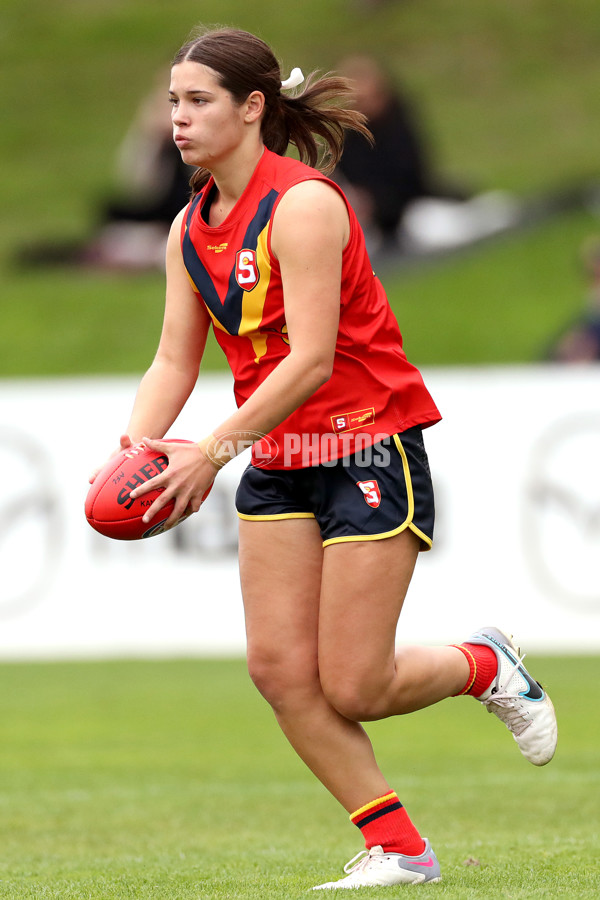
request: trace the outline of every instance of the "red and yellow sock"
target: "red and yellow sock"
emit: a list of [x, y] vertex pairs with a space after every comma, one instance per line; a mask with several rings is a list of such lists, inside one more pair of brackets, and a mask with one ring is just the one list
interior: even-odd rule
[[458, 645], [452, 645], [461, 651], [468, 661], [470, 670], [469, 677], [465, 686], [456, 696], [467, 694], [479, 698], [490, 686], [498, 671], [498, 662], [493, 648], [483, 645], [467, 643]]
[[367, 850], [379, 844], [385, 852], [399, 853], [411, 856], [418, 856], [423, 852], [425, 845], [419, 833], [411, 821], [396, 793], [392, 791], [382, 797], [376, 799], [362, 807], [350, 815], [350, 819], [362, 832]]

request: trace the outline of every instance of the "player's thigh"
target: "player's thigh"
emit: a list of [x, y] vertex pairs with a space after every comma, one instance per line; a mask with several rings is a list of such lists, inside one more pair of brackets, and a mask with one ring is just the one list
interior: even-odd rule
[[294, 679], [313, 680], [317, 678], [317, 651], [319, 606], [323, 557], [322, 539], [316, 522], [311, 517], [270, 521], [240, 521], [239, 542], [240, 573], [246, 623], [249, 670], [258, 687], [265, 693]]
[[388, 675], [394, 665], [396, 628], [421, 545], [420, 539], [407, 527], [399, 534], [390, 538], [332, 544], [326, 547], [324, 554], [319, 630], [319, 661], [323, 683], [344, 679], [368, 684], [369, 679], [376, 681]]

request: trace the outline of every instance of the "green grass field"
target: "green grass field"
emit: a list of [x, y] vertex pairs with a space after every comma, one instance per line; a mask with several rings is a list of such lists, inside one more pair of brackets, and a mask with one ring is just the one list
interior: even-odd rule
[[[371, 4], [357, 0], [304, 0], [294, 3], [217, 0], [104, 0], [100, 3], [71, 0], [4, 0], [0, 13], [0, 72], [4, 83], [0, 156], [0, 378], [142, 372], [154, 352], [162, 316], [164, 286], [160, 274], [130, 276], [64, 269], [24, 271], [13, 266], [13, 254], [26, 240], [78, 238], [93, 230], [95, 209], [112, 184], [114, 156], [132, 115], [162, 66], [198, 21], [234, 24], [256, 31], [276, 48], [285, 67], [332, 68], [343, 54], [361, 49], [381, 56], [416, 102], [440, 173], [481, 190], [500, 188], [527, 198], [599, 175], [600, 11], [596, 0], [502, 0]], [[342, 875], [341, 866], [361, 848], [360, 837], [343, 813], [294, 756], [238, 660], [0, 664], [0, 898], [76, 900], [290, 900], [308, 896], [312, 885]], [[534, 670], [549, 686], [559, 712], [559, 750], [551, 765], [539, 771], [525, 762], [501, 725], [468, 700], [453, 700], [412, 716], [369, 726], [383, 769], [441, 859], [444, 881], [423, 889], [427, 895], [460, 900], [600, 897], [597, 685], [600, 657], [536, 659]], [[577, 257], [582, 240], [600, 229], [597, 211], [579, 209], [432, 264], [387, 269], [381, 274], [405, 336], [407, 355], [419, 365], [528, 362], [542, 358], [549, 339], [582, 307], [585, 286]], [[204, 368], [223, 368], [223, 360], [211, 342]], [[361, 891], [363, 898], [400, 896], [401, 890]]]
[[[341, 865], [361, 848], [360, 836], [339, 807], [313, 779], [286, 744], [268, 708], [251, 685], [241, 660], [200, 660], [24, 664], [1, 664], [0, 725], [0, 898], [196, 900], [200, 898], [282, 900], [304, 897], [314, 884], [341, 875]], [[550, 687], [559, 716], [559, 749], [551, 765], [539, 770], [524, 761], [504, 727], [470, 699], [454, 699], [412, 716], [369, 725], [381, 765], [420, 828], [430, 837], [443, 866], [443, 882], [421, 889], [440, 898], [597, 898], [600, 892], [598, 773], [599, 726], [596, 693], [600, 664], [597, 658], [535, 658], [534, 672]], [[401, 889], [361, 890], [361, 898], [399, 896]]]

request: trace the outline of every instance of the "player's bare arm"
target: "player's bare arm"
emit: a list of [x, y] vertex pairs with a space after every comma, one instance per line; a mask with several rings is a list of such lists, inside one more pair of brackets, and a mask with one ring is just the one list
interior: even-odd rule
[[[344, 201], [334, 188], [315, 180], [296, 185], [282, 199], [274, 218], [272, 248], [281, 268], [290, 353], [241, 407], [214, 430], [211, 440], [227, 435], [235, 434], [242, 447], [258, 433], [267, 434], [296, 409], [328, 379], [332, 370], [339, 319], [341, 264], [343, 249], [348, 239], [349, 223]], [[192, 449], [161, 442], [150, 445], [167, 453], [171, 464], [161, 475], [135, 491], [136, 497], [160, 485], [164, 491], [147, 512], [148, 521], [173, 498], [177, 498], [169, 527], [190, 507], [197, 510], [209, 483], [206, 479], [207, 471], [214, 477], [219, 469], [210, 462], [211, 454], [206, 454], [208, 468], [199, 464]]]
[[171, 228], [166, 251], [166, 299], [163, 326], [159, 344], [155, 357], [140, 385], [128, 427], [128, 433], [135, 442], [145, 436], [160, 439], [171, 426], [187, 400], [196, 382], [210, 324], [209, 316], [203, 304], [199, 302], [193, 290], [183, 264], [180, 246], [180, 234], [183, 211], [176, 218]]
[[[137, 442], [144, 436], [161, 439], [180, 413], [195, 384], [207, 337], [210, 321], [208, 314], [193, 292], [183, 264], [179, 243], [179, 237], [183, 211], [173, 221], [168, 240], [166, 254], [166, 298], [162, 332], [155, 358], [140, 382], [131, 416], [126, 431], [120, 438], [120, 445], [110, 454], [109, 458]], [[90, 474], [89, 482], [93, 482], [102, 465]]]
[[[162, 438], [178, 416], [195, 385], [210, 325], [209, 315], [194, 293], [183, 264], [180, 246], [180, 232], [183, 212], [176, 217], [169, 235], [166, 258], [167, 283], [165, 313], [160, 341], [154, 360], [141, 382], [128, 428], [128, 435], [137, 441], [143, 438], [148, 446], [166, 453], [169, 459], [170, 492], [168, 496], [161, 495], [160, 501], [149, 508], [145, 520], [149, 522], [173, 496], [177, 497], [176, 505], [166, 527], [172, 527], [186, 512], [199, 510], [204, 495], [214, 479], [216, 471], [199, 450], [196, 444], [187, 445], [154, 440]], [[161, 486], [153, 479], [149, 489]], [[140, 488], [139, 495], [147, 491]]]
[[247, 434], [269, 433], [316, 391], [330, 376], [333, 365], [339, 319], [341, 270], [343, 249], [348, 239], [349, 221], [344, 201], [334, 188], [317, 180], [297, 184], [284, 195], [275, 213], [271, 241], [272, 250], [280, 265], [284, 294], [284, 308], [290, 346], [290, 353], [237, 411], [213, 431], [215, 436], [234, 433], [242, 437]]

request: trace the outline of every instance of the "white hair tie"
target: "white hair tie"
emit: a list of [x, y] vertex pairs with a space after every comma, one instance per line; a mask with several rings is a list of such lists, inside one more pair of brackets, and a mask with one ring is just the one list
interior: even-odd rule
[[285, 80], [281, 82], [281, 90], [286, 90], [294, 88], [300, 85], [304, 80], [304, 76], [300, 68], [296, 67], [292, 69], [289, 77]]

